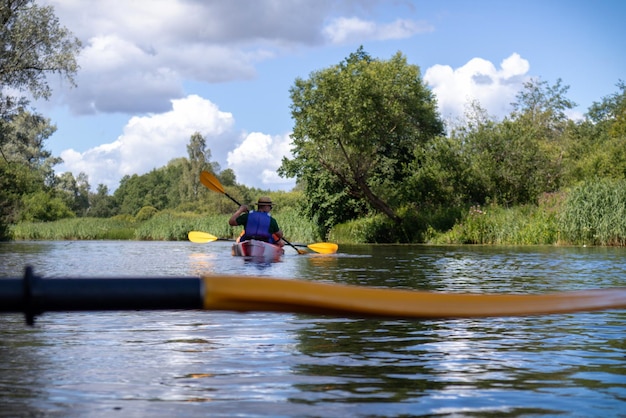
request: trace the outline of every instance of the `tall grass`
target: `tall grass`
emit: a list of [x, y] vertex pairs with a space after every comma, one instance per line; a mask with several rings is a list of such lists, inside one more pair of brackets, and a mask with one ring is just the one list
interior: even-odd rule
[[188, 213], [182, 213], [162, 212], [139, 224], [135, 230], [134, 239], [141, 240], [178, 241], [187, 240], [188, 231], [196, 230], [210, 233], [221, 238], [230, 238], [231, 233], [230, 228], [227, 223], [228, 215], [212, 215], [208, 216]]
[[[233, 239], [238, 236], [242, 228], [228, 226], [229, 215], [205, 215], [164, 211], [156, 213], [147, 219], [140, 221], [131, 216], [121, 216], [108, 219], [98, 218], [76, 218], [66, 219], [50, 222], [22, 222], [11, 227], [11, 232], [13, 239], [20, 240], [140, 240], [179, 241], [187, 240], [189, 231], [196, 230], [210, 233], [220, 238]], [[287, 239], [291, 242], [304, 242], [309, 243], [319, 239], [315, 233], [316, 229], [314, 224], [303, 217], [298, 210], [287, 209], [282, 211], [276, 218]]]
[[[626, 180], [598, 180], [582, 184], [569, 192], [543, 196], [538, 205], [505, 208], [495, 205], [484, 207], [475, 206], [461, 213], [458, 209], [434, 210], [430, 213], [405, 214], [405, 224], [396, 225], [381, 214], [353, 221], [333, 227], [328, 237], [319, 237], [317, 226], [303, 216], [298, 209], [289, 207], [277, 212], [275, 216], [287, 239], [293, 243], [307, 243], [323, 240], [341, 243], [426, 242], [432, 244], [575, 245], [626, 245]], [[229, 214], [204, 215], [189, 213], [143, 211], [142, 220], [126, 215], [108, 219], [94, 218], [74, 218], [42, 223], [23, 222], [11, 227], [12, 238], [19, 240], [187, 240], [188, 231], [196, 230], [210, 233], [220, 238], [233, 239], [240, 234], [241, 228], [228, 226]]]
[[543, 206], [527, 205], [508, 209], [493, 205], [485, 208], [477, 206], [471, 207], [467, 215], [448, 232], [434, 236], [429, 243], [438, 244], [486, 244], [509, 245], [538, 245], [555, 244], [559, 237], [556, 212], [549, 211]]
[[277, 221], [287, 240], [293, 243], [295, 242], [308, 243], [326, 239], [323, 237], [319, 236], [317, 226], [315, 223], [303, 216], [301, 210], [290, 208], [281, 211], [275, 215]]
[[329, 234], [329, 240], [335, 242], [340, 242], [344, 244], [375, 243], [385, 243], [396, 242], [397, 238], [394, 237], [392, 221], [384, 215], [375, 215], [343, 223], [332, 228]]
[[618, 180], [602, 179], [583, 183], [573, 189], [569, 194], [559, 219], [559, 223], [562, 233], [562, 239], [573, 244], [580, 245], [626, 246], [626, 180]]
[[112, 218], [108, 219], [96, 218], [69, 218], [51, 222], [21, 222], [11, 227], [11, 234], [13, 239], [20, 240], [126, 240], [134, 238], [135, 228], [135, 222], [124, 218]]

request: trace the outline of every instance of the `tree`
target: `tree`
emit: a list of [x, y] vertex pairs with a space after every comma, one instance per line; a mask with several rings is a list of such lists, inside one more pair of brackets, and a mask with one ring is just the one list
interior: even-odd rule
[[71, 172], [66, 172], [57, 177], [55, 187], [56, 193], [75, 214], [79, 216], [86, 216], [90, 210], [89, 195], [90, 186], [88, 180], [88, 176], [81, 171], [76, 179]]
[[[400, 52], [387, 61], [373, 59], [361, 47], [340, 64], [315, 72], [306, 80], [298, 78], [290, 90], [292, 116], [296, 122], [292, 133], [294, 159], [284, 158], [279, 172], [282, 176], [295, 177], [304, 184], [311, 212], [317, 212], [321, 203], [335, 202], [337, 206], [325, 208], [328, 216], [344, 211], [343, 204], [354, 198], [354, 208], [361, 202], [382, 213], [397, 223], [402, 221], [395, 208], [403, 201], [396, 188], [407, 175], [407, 167], [414, 157], [415, 147], [443, 133], [443, 124], [437, 113], [434, 96], [421, 79], [419, 67], [407, 64], [405, 57]], [[323, 185], [333, 185], [327, 191], [319, 188]]]
[[573, 184], [596, 177], [603, 178], [621, 179], [626, 178], [626, 84], [620, 80], [617, 85], [620, 91], [604, 98], [599, 102], [594, 102], [589, 109], [585, 119], [569, 130], [569, 146], [567, 150], [569, 183]]
[[208, 170], [214, 173], [219, 172], [219, 164], [215, 162], [211, 163], [211, 151], [206, 145], [206, 140], [199, 132], [195, 132], [191, 137], [188, 146], [187, 144], [188, 159], [183, 170], [183, 176], [181, 184], [183, 202], [190, 202], [198, 200], [199, 196], [199, 192], [203, 187], [198, 179], [202, 170]]
[[46, 78], [48, 74], [55, 73], [60, 75], [75, 86], [74, 77], [78, 69], [76, 57], [82, 45], [80, 41], [72, 35], [69, 30], [61, 26], [51, 6], [40, 7], [35, 4], [34, 0], [14, 0], [2, 2], [0, 6], [0, 86], [11, 87], [20, 91], [28, 90], [34, 98], [50, 98], [51, 91]]
[[563, 136], [570, 123], [565, 112], [575, 105], [565, 97], [568, 86], [562, 86], [559, 79], [555, 85], [549, 86], [545, 81], [533, 80], [524, 85], [524, 89], [517, 95], [517, 100], [513, 105], [514, 111], [500, 123], [486, 116], [485, 112], [476, 107], [466, 127], [454, 131], [453, 136], [462, 148], [466, 160], [471, 162], [471, 182], [473, 192], [467, 196], [477, 203], [488, 200], [505, 205], [536, 203], [540, 193], [557, 191], [562, 182], [564, 168], [563, 161], [565, 146]]
[[89, 216], [102, 218], [106, 218], [116, 215], [115, 197], [109, 195], [109, 191], [107, 186], [103, 184], [99, 184], [96, 189], [96, 193], [90, 193], [89, 197], [90, 205]]
[[[0, 129], [0, 173], [15, 176], [6, 178], [14, 180], [0, 187], [0, 239], [7, 239], [8, 224], [19, 219], [19, 210], [33, 202], [24, 198], [26, 194], [44, 190], [44, 186], [51, 186], [54, 176], [51, 167], [59, 161], [42, 149], [43, 140], [54, 132], [48, 122], [39, 116], [26, 113], [28, 99], [6, 93], [30, 91], [31, 97], [49, 99], [51, 92], [46, 76], [57, 73], [74, 85], [74, 76], [78, 69], [76, 58], [82, 44], [65, 28], [61, 27], [50, 6], [40, 7], [31, 0], [13, 0], [0, 3]], [[65, 210], [55, 210], [50, 212], [66, 216]], [[17, 173], [24, 176], [17, 177]], [[55, 199], [52, 204], [58, 203]]]

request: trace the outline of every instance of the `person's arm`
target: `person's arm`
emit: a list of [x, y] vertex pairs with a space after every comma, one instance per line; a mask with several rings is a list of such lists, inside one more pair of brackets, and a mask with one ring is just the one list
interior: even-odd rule
[[228, 222], [230, 226], [236, 226], [238, 225], [237, 220], [238, 217], [244, 213], [248, 212], [248, 208], [245, 204], [239, 207], [239, 208], [231, 217]]

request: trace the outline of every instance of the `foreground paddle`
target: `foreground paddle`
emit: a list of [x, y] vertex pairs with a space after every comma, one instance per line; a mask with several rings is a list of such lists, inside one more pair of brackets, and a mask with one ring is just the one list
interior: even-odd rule
[[[305, 247], [310, 249], [315, 252], [323, 254], [329, 254], [336, 253], [338, 249], [338, 245], [333, 243], [320, 242], [322, 243], [315, 243], [307, 245], [299, 244], [293, 244], [297, 247]], [[189, 240], [195, 243], [203, 243], [212, 242], [220, 239], [209, 233], [198, 231], [189, 231], [188, 236]], [[233, 240], [227, 240], [230, 241], [235, 241]]]
[[[225, 190], [217, 178], [212, 174], [206, 171], [202, 171], [200, 175], [200, 179], [201, 183], [211, 190], [223, 194], [239, 206], [242, 205], [235, 199], [227, 194]], [[282, 240], [289, 245], [300, 254], [306, 254], [307, 252], [299, 249], [288, 241], [283, 237]], [[326, 247], [327, 250], [329, 250], [333, 247]]]
[[413, 318], [447, 318], [536, 315], [626, 308], [626, 287], [586, 290], [545, 294], [464, 294], [399, 290], [262, 277], [228, 276], [137, 278], [41, 278], [34, 275], [31, 268], [27, 267], [23, 278], [0, 278], [0, 312], [25, 312], [28, 324], [32, 324], [35, 316], [47, 311], [155, 310], [174, 309], [204, 309], [208, 310], [285, 312], [343, 316]]
[[215, 236], [211, 234], [205, 232], [197, 231], [191, 231], [188, 233], [188, 237], [189, 241], [196, 243], [203, 243], [212, 242], [217, 240], [219, 239]]

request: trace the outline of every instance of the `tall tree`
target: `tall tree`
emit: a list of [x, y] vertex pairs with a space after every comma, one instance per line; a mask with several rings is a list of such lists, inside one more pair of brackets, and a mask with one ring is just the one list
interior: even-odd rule
[[561, 85], [561, 79], [551, 86], [545, 81], [533, 80], [525, 84], [517, 97], [513, 112], [500, 123], [488, 117], [476, 105], [466, 127], [453, 131], [453, 136], [460, 145], [465, 155], [469, 156], [472, 194], [467, 196], [474, 202], [480, 203], [483, 199], [506, 205], [535, 203], [540, 193], [557, 191], [562, 183], [564, 149], [563, 134], [570, 123], [565, 113], [575, 105], [565, 96], [569, 87]]
[[182, 189], [182, 200], [187, 202], [196, 201], [199, 196], [199, 192], [202, 188], [199, 178], [201, 171], [208, 170], [215, 173], [219, 172], [219, 165], [216, 163], [211, 163], [211, 151], [206, 145], [206, 140], [199, 132], [195, 132], [191, 137], [187, 146], [188, 156], [187, 164], [183, 172], [183, 178], [181, 183]]
[[30, 91], [34, 98], [49, 98], [51, 91], [46, 78], [48, 74], [57, 73], [74, 85], [74, 76], [78, 69], [76, 57], [82, 45], [79, 39], [72, 36], [71, 32], [60, 25], [52, 6], [39, 7], [34, 0], [5, 0], [0, 3], [0, 85], [13, 88], [21, 91], [26, 90]]
[[109, 191], [107, 186], [103, 184], [99, 184], [96, 189], [96, 193], [90, 193], [89, 197], [90, 205], [90, 209], [88, 215], [94, 217], [106, 218], [116, 215], [115, 197], [109, 195]]
[[619, 91], [604, 98], [599, 102], [594, 102], [589, 109], [584, 120], [568, 131], [570, 137], [569, 146], [567, 151], [569, 183], [575, 184], [580, 181], [596, 177], [605, 177], [615, 179], [626, 179], [626, 83], [620, 80], [617, 84]]
[[[292, 115], [295, 121], [292, 137], [294, 159], [284, 159], [278, 173], [284, 176], [295, 177], [304, 184], [311, 205], [332, 201], [342, 206], [349, 199], [354, 199], [354, 208], [361, 201], [399, 223], [401, 219], [395, 209], [401, 197], [396, 193], [398, 184], [406, 177], [408, 164], [412, 161], [415, 147], [443, 133], [443, 124], [437, 112], [434, 96], [422, 80], [419, 67], [407, 64], [405, 57], [400, 52], [387, 61], [374, 59], [360, 47], [340, 64], [315, 72], [306, 80], [298, 78], [290, 90]], [[333, 184], [330, 191], [319, 190], [319, 184]], [[341, 212], [345, 208], [335, 207], [330, 211]]]
[[[20, 178], [16, 177], [7, 187], [0, 187], [0, 239], [7, 239], [7, 224], [19, 218], [17, 212], [22, 204], [24, 195], [38, 190], [33, 187], [33, 180], [40, 176], [32, 174], [31, 165], [44, 159], [41, 170], [55, 162], [42, 153], [41, 139], [47, 137], [44, 129], [41, 137], [35, 136], [20, 137], [25, 131], [20, 129], [18, 118], [26, 115], [26, 119], [21, 121], [32, 128], [39, 125], [38, 117], [26, 114], [25, 107], [29, 104], [23, 93], [29, 92], [32, 97], [48, 99], [52, 93], [46, 77], [50, 74], [57, 74], [74, 85], [74, 76], [78, 69], [76, 58], [82, 44], [65, 28], [60, 25], [51, 6], [40, 7], [32, 0], [5, 0], [0, 2], [0, 148], [4, 156], [0, 161], [0, 171], [3, 175], [21, 173], [28, 174]], [[26, 161], [18, 161], [6, 155], [21, 150]], [[53, 181], [52, 171], [48, 170], [41, 180], [40, 189], [46, 179]]]

